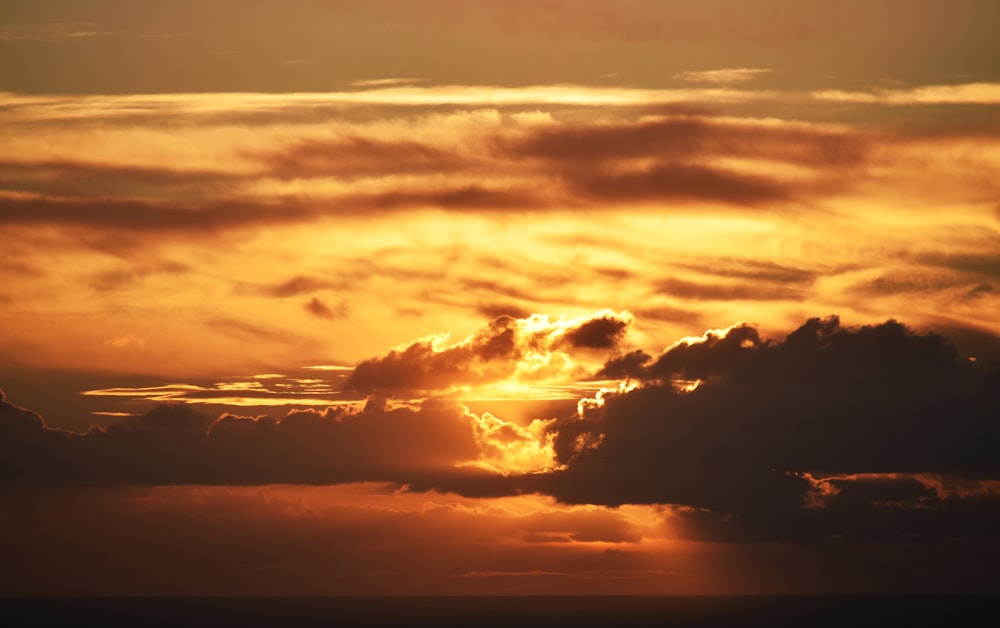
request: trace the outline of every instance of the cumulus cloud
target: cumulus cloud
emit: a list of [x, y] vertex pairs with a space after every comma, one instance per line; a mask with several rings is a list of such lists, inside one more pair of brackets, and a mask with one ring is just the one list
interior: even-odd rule
[[[553, 477], [553, 494], [570, 502], [682, 504], [678, 520], [698, 519], [697, 530], [724, 538], [799, 538], [860, 532], [885, 534], [930, 533], [937, 519], [973, 522], [980, 529], [999, 514], [994, 491], [980, 491], [976, 508], [955, 495], [937, 497], [916, 474], [929, 474], [935, 478], [963, 478], [980, 488], [1000, 477], [995, 451], [1000, 442], [1000, 429], [995, 416], [1000, 399], [1000, 370], [961, 360], [950, 343], [937, 334], [918, 334], [896, 322], [847, 329], [833, 318], [812, 319], [780, 341], [763, 339], [754, 327], [742, 324], [674, 344], [655, 359], [637, 352], [606, 363], [604, 373], [628, 376], [645, 383], [631, 391], [606, 393], [598, 403], [582, 404], [582, 414], [553, 424], [555, 451], [567, 470]], [[906, 512], [921, 510], [908, 520]], [[678, 381], [697, 385], [677, 387]]]
[[544, 315], [533, 315], [526, 318], [498, 317], [486, 327], [457, 343], [449, 344], [447, 335], [432, 336], [395, 349], [386, 355], [359, 363], [345, 383], [345, 388], [363, 391], [446, 391], [455, 387], [494, 383], [505, 380], [530, 381], [579, 378], [587, 373], [580, 359], [593, 351], [616, 351], [625, 341], [626, 330], [632, 321], [632, 315], [626, 312], [617, 313], [606, 310], [587, 317], [551, 321]]

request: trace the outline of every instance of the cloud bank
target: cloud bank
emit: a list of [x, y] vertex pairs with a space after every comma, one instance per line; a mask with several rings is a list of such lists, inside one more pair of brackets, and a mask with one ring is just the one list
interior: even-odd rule
[[[811, 319], [781, 340], [762, 338], [755, 327], [743, 323], [679, 341], [656, 356], [627, 347], [628, 317], [608, 311], [573, 321], [502, 317], [460, 343], [442, 347], [440, 338], [419, 341], [358, 365], [345, 384], [381, 392], [358, 410], [343, 406], [291, 412], [284, 419], [224, 415], [212, 420], [183, 405], [165, 405], [116, 425], [77, 434], [47, 427], [41, 417], [6, 400], [0, 401], [0, 466], [8, 487], [25, 483], [228, 484], [390, 482], [418, 491], [435, 489], [476, 497], [540, 493], [570, 504], [649, 504], [663, 507], [681, 537], [720, 540], [919, 539], [994, 538], [1000, 510], [1000, 465], [995, 454], [1000, 442], [1000, 369], [992, 355], [960, 356], [948, 339], [932, 333], [920, 334], [895, 321], [859, 327], [843, 327], [836, 317]], [[550, 373], [550, 365], [531, 354], [556, 356], [560, 371], [570, 349], [612, 353], [589, 377], [621, 378], [621, 385], [579, 402], [579, 412], [518, 425], [485, 413], [477, 415], [452, 401], [430, 398], [416, 405], [385, 401], [386, 391], [444, 390], [455, 384]], [[525, 360], [539, 368], [525, 373]]]

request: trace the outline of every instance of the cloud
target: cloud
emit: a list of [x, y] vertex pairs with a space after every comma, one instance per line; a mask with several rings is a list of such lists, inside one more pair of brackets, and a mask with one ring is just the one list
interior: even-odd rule
[[[147, 386], [100, 388], [87, 389], [78, 394], [88, 397], [160, 403], [176, 403], [222, 405], [249, 407], [288, 406], [297, 408], [335, 405], [347, 403], [356, 403], [360, 399], [347, 397], [337, 389], [349, 367], [330, 366], [295, 369], [289, 374], [269, 374], [227, 378], [223, 381], [197, 384], [181, 383]], [[323, 378], [316, 378], [316, 370], [323, 370]]]
[[[944, 538], [993, 539], [1000, 514], [1000, 435], [994, 411], [1000, 405], [1000, 369], [988, 354], [1000, 341], [986, 333], [968, 334], [961, 341], [981, 348], [973, 362], [940, 334], [916, 332], [895, 321], [857, 327], [843, 327], [837, 317], [813, 318], [781, 339], [768, 339], [746, 322], [678, 341], [656, 356], [630, 346], [626, 334], [632, 323], [631, 315], [604, 311], [579, 319], [501, 318], [461, 341], [450, 344], [443, 335], [419, 340], [357, 365], [343, 387], [402, 396], [490, 382], [546, 383], [553, 378], [615, 378], [621, 384], [580, 401], [576, 410], [516, 424], [439, 398], [402, 406], [374, 397], [362, 406], [341, 405], [319, 410], [294, 410], [281, 419], [224, 414], [213, 420], [183, 405], [164, 405], [115, 425], [75, 433], [49, 428], [37, 414], [0, 401], [0, 467], [8, 483], [61, 485], [66, 483], [229, 484], [391, 482], [418, 491], [445, 491], [478, 498], [536, 493], [570, 504], [659, 505], [679, 538], [734, 541], [907, 540], [937, 542]], [[587, 356], [604, 362], [590, 371], [582, 368]], [[253, 382], [283, 382], [276, 374]], [[250, 391], [252, 381], [232, 389]]]
[[32, 435], [40, 433], [44, 428], [44, 423], [39, 415], [33, 412], [15, 405], [6, 400], [3, 390], [0, 390], [0, 428], [4, 433], [14, 437], [21, 435]]
[[766, 68], [727, 68], [723, 69], [700, 71], [687, 71], [675, 74], [673, 78], [678, 80], [703, 83], [724, 84], [722, 85], [748, 82], [769, 74], [774, 70]]
[[593, 173], [581, 176], [571, 181], [574, 190], [591, 201], [641, 201], [674, 200], [717, 201], [745, 205], [755, 205], [770, 201], [789, 201], [788, 191], [765, 178], [725, 173], [712, 168], [679, 164], [664, 164], [653, 167], [619, 173]]
[[[268, 225], [294, 225], [328, 218], [371, 217], [373, 213], [431, 209], [477, 214], [481, 212], [606, 212], [620, 206], [652, 205], [677, 213], [704, 204], [811, 214], [823, 210], [822, 203], [845, 195], [889, 191], [916, 177], [921, 191], [951, 198], [967, 198], [973, 182], [991, 185], [992, 164], [980, 156], [977, 168], [926, 181], [922, 156], [927, 149], [941, 153], [941, 137], [927, 147], [918, 141], [935, 135], [933, 129], [864, 127], [694, 113], [648, 115], [615, 106], [613, 115], [599, 118], [550, 113], [551, 106], [531, 100], [555, 95], [578, 112], [589, 94], [614, 101], [617, 96], [597, 88], [544, 87], [507, 89], [500, 101], [448, 115], [430, 115], [409, 102], [383, 120], [332, 120], [329, 111], [313, 112], [316, 123], [291, 127], [285, 120], [263, 118], [234, 128], [233, 107], [259, 105], [262, 111], [293, 113], [331, 103], [295, 94], [283, 100], [272, 95], [165, 95], [149, 103], [138, 97], [112, 102], [65, 102], [42, 97], [24, 103], [12, 96], [10, 122], [17, 125], [19, 108], [51, 107], [64, 112], [80, 107], [79, 118], [58, 131], [45, 127], [47, 150], [40, 150], [34, 137], [17, 136], [23, 156], [0, 163], [0, 222], [13, 225], [48, 225], [176, 236]], [[149, 119], [132, 125], [110, 122], [120, 132], [99, 138], [91, 155], [76, 151], [87, 124], [99, 119], [104, 107], [141, 110]], [[155, 130], [159, 119], [176, 114], [199, 115], [219, 107], [215, 118], [174, 138]], [[947, 139], [949, 150], [969, 153], [974, 136]], [[547, 110], [530, 122], [518, 108], [532, 104]], [[434, 88], [444, 94], [479, 93], [468, 87]], [[151, 146], [139, 159], [131, 151], [137, 141]], [[210, 145], [212, 149], [194, 153], [191, 145]], [[982, 173], [966, 182], [970, 171]]]
[[542, 204], [542, 199], [527, 191], [471, 184], [429, 186], [416, 190], [390, 190], [368, 194], [353, 194], [316, 200], [310, 203], [281, 197], [239, 201], [226, 200], [184, 203], [154, 200], [121, 200], [97, 198], [18, 197], [0, 196], [0, 224], [21, 225], [53, 225], [81, 227], [89, 230], [110, 229], [160, 235], [166, 233], [204, 235], [228, 229], [300, 223], [328, 217], [345, 216], [357, 217], [371, 211], [396, 211], [415, 208], [438, 208], [455, 211], [488, 210], [529, 210]]
[[[806, 198], [820, 192], [817, 181], [829, 186], [838, 181], [849, 184], [844, 174], [856, 172], [868, 157], [868, 139], [859, 134], [817, 126], [794, 124], [775, 125], [722, 118], [677, 115], [623, 122], [573, 123], [545, 126], [520, 136], [498, 138], [497, 152], [521, 159], [530, 159], [561, 180], [570, 194], [585, 203], [685, 200], [739, 205], [780, 204], [801, 196]], [[791, 177], [774, 164], [796, 169], [799, 175]], [[724, 159], [742, 161], [736, 168]]]
[[[977, 487], [1000, 478], [1000, 467], [993, 452], [1000, 442], [994, 411], [1000, 401], [1000, 370], [962, 360], [943, 336], [918, 334], [894, 321], [856, 328], [842, 328], [837, 318], [812, 319], [780, 341], [762, 339], [755, 328], [743, 324], [675, 344], [655, 359], [638, 352], [608, 362], [602, 375], [624, 375], [647, 383], [632, 390], [606, 393], [598, 402], [582, 405], [582, 415], [552, 424], [556, 455], [567, 469], [549, 477], [552, 494], [571, 503], [658, 503], [683, 505], [678, 520], [699, 520], [693, 528], [716, 538], [815, 538], [839, 534], [884, 534], [898, 538], [910, 533], [934, 536], [932, 521], [949, 520], [949, 530], [967, 523], [981, 529], [1000, 514], [1000, 504], [990, 490], [980, 494], [987, 504], [975, 507], [959, 498], [920, 500], [927, 492], [913, 474], [929, 474], [936, 478], [964, 478]], [[815, 478], [835, 476], [840, 493], [821, 507], [808, 507], [821, 492]], [[696, 382], [686, 393], [676, 382]], [[934, 514], [910, 512], [934, 505]], [[863, 487], [865, 499], [853, 499]], [[881, 517], [890, 507], [893, 517]]]
[[[160, 404], [148, 413], [80, 434], [47, 428], [39, 416], [2, 400], [0, 404], [0, 427], [6, 436], [0, 448], [0, 467], [4, 468], [4, 484], [77, 484], [81, 482], [151, 484], [266, 484], [275, 483], [330, 484], [372, 480], [402, 483], [429, 473], [452, 472], [458, 464], [478, 462], [481, 450], [476, 438], [479, 418], [453, 402], [427, 401], [417, 407], [391, 407], [372, 400], [358, 410], [343, 405], [322, 410], [293, 410], [280, 420], [268, 416], [244, 417], [224, 413], [215, 420], [183, 404]], [[496, 430], [503, 428], [503, 422], [491, 416], [488, 420]], [[472, 469], [455, 473], [479, 473]]]
[[144, 338], [129, 333], [119, 336], [113, 337], [105, 341], [105, 345], [116, 348], [140, 348], [144, 347], [146, 343]]
[[41, 22], [39, 23], [11, 24], [0, 26], [0, 41], [13, 42], [41, 40], [42, 41], [53, 41], [115, 36], [128, 34], [124, 31], [109, 31], [99, 30], [97, 24], [93, 22]]
[[151, 233], [162, 232], [211, 232], [222, 228], [286, 222], [316, 216], [315, 211], [296, 202], [284, 202], [277, 205], [270, 203], [242, 203], [223, 201], [192, 203], [179, 203], [130, 200], [79, 198], [64, 199], [39, 197], [9, 198], [0, 197], [0, 224], [51, 224], [67, 226], [79, 226], [89, 229], [116, 229]]
[[613, 349], [621, 343], [627, 328], [631, 322], [630, 318], [619, 318], [609, 312], [601, 316], [593, 318], [574, 327], [565, 332], [565, 339], [570, 347], [583, 347], [597, 349]]
[[267, 286], [262, 288], [262, 292], [268, 295], [282, 298], [287, 297], [297, 296], [335, 287], [336, 285], [328, 280], [309, 276], [298, 275], [278, 284]]
[[384, 140], [362, 137], [353, 137], [333, 141], [303, 140], [279, 152], [263, 152], [256, 155], [266, 169], [267, 173], [288, 178], [301, 177], [333, 176], [348, 177], [375, 176], [389, 172], [413, 174], [429, 174], [461, 170], [473, 166], [475, 162], [447, 147], [438, 147], [426, 142], [407, 140]]
[[962, 293], [967, 298], [972, 298], [993, 292], [992, 283], [978, 281], [973, 277], [953, 272], [941, 272], [935, 269], [914, 269], [907, 272], [903, 271], [887, 272], [873, 279], [858, 284], [850, 290], [866, 296], [870, 296], [921, 293]]
[[331, 319], [336, 317], [337, 315], [328, 305], [317, 297], [314, 297], [304, 304], [304, 308], [310, 313], [320, 318]]
[[695, 271], [716, 277], [774, 284], [800, 285], [809, 286], [822, 274], [807, 268], [802, 268], [761, 260], [721, 257], [710, 260], [705, 260], [700, 263], [678, 263], [678, 267], [691, 271]]
[[657, 286], [662, 293], [688, 300], [799, 300], [808, 295], [807, 291], [789, 284], [769, 285], [765, 282], [757, 282], [725, 283], [721, 282], [709, 283], [694, 282], [673, 278], [661, 280]]
[[631, 314], [603, 311], [589, 317], [552, 321], [541, 315], [518, 319], [508, 316], [498, 317], [488, 326], [459, 342], [449, 345], [447, 336], [432, 336], [398, 348], [384, 356], [360, 362], [345, 383], [345, 388], [361, 391], [445, 391], [457, 386], [489, 384], [505, 380], [532, 381], [575, 377], [586, 372], [577, 360], [589, 350], [614, 350], [624, 342], [625, 331], [632, 319]]
[[0, 161], [0, 186], [24, 192], [71, 198], [93, 196], [144, 197], [155, 191], [158, 197], [182, 201], [208, 194], [222, 195], [235, 184], [247, 176], [243, 173], [222, 167], [210, 168], [188, 164], [140, 164], [124, 162], [118, 159], [109, 160], [107, 155], [78, 155], [69, 158], [55, 159], [49, 158]]
[[932, 105], [936, 104], [991, 105], [1000, 103], [1000, 84], [981, 82], [979, 83], [962, 83], [951, 85], [931, 85], [901, 89], [885, 89], [866, 92], [860, 91], [832, 90], [819, 91], [812, 94], [815, 99], [844, 103], [896, 105]]
[[107, 122], [177, 116], [200, 118], [223, 115], [228, 119], [240, 116], [273, 116], [307, 112], [321, 112], [348, 107], [466, 107], [475, 108], [581, 106], [644, 107], [682, 103], [739, 103], [774, 99], [775, 92], [712, 88], [648, 89], [625, 87], [601, 87], [573, 84], [548, 84], [513, 87], [467, 84], [463, 85], [393, 86], [360, 90], [290, 93], [244, 92], [223, 92], [72, 96], [26, 95], [0, 92], [0, 100], [6, 107], [4, 119], [40, 121], [103, 120]]
[[[1000, 255], [994, 254], [946, 254], [936, 253], [934, 254], [924, 254], [916, 256], [916, 261], [922, 264], [934, 267], [939, 267], [1000, 280]], [[992, 242], [988, 242], [986, 246], [993, 246], [1000, 245], [1000, 238], [994, 237]]]
[[421, 82], [425, 79], [413, 78], [380, 78], [378, 79], [364, 79], [352, 81], [351, 85], [355, 87], [366, 88], [391, 86], [412, 84]]
[[567, 123], [541, 127], [520, 137], [515, 137], [498, 147], [518, 157], [589, 163], [641, 158], [655, 158], [669, 163], [691, 158], [709, 156], [739, 156], [827, 167], [844, 167], [863, 163], [869, 148], [867, 138], [844, 128], [788, 122], [781, 123], [703, 115], [672, 115], [613, 122]]

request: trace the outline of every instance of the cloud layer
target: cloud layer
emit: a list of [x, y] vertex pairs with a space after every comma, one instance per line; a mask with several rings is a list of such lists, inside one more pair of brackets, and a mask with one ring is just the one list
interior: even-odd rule
[[[372, 398], [359, 410], [344, 406], [292, 412], [282, 419], [225, 415], [213, 420], [182, 405], [163, 405], [142, 416], [80, 434], [48, 428], [38, 415], [2, 400], [2, 464], [8, 483], [266, 484], [271, 483], [333, 484], [368, 481], [392, 482], [419, 490], [439, 489], [477, 497], [540, 493], [574, 504], [655, 504], [667, 508], [678, 535], [698, 539], [785, 540], [916, 538], [991, 538], [1000, 510], [1000, 469], [995, 454], [1000, 438], [995, 412], [1000, 405], [1000, 370], [989, 354], [966, 360], [942, 335], [916, 333], [896, 321], [854, 328], [842, 326], [836, 317], [811, 319], [781, 340], [764, 339], [754, 327], [742, 324], [679, 341], [654, 358], [640, 350], [624, 351], [628, 316], [601, 311], [591, 318], [553, 323], [538, 317], [523, 319], [502, 318], [460, 343], [444, 347], [440, 339], [419, 341], [357, 366], [346, 385], [396, 393], [450, 389], [453, 385], [551, 373], [541, 355], [556, 356], [561, 376], [568, 350], [615, 351], [595, 376], [622, 378], [622, 385], [579, 402], [579, 412], [518, 425], [485, 413], [478, 415], [453, 402], [429, 399], [418, 405], [396, 405]], [[525, 361], [542, 369], [524, 372]]]

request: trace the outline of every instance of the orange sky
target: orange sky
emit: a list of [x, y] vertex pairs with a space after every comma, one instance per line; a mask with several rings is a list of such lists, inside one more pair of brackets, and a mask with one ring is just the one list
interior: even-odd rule
[[[17, 568], [1, 574], [0, 594], [707, 593], [997, 590], [983, 569], [996, 554], [1000, 471], [995, 460], [1000, 316], [1000, 50], [994, 32], [1000, 6], [991, 2], [611, 1], [176, 1], [160, 7], [112, 1], [8, 0], [0, 10], [0, 455], [0, 532]], [[102, 530], [106, 522], [150, 531], [114, 539]], [[66, 553], [38, 555], [55, 538]], [[976, 552], [954, 550], [956, 537]]]

